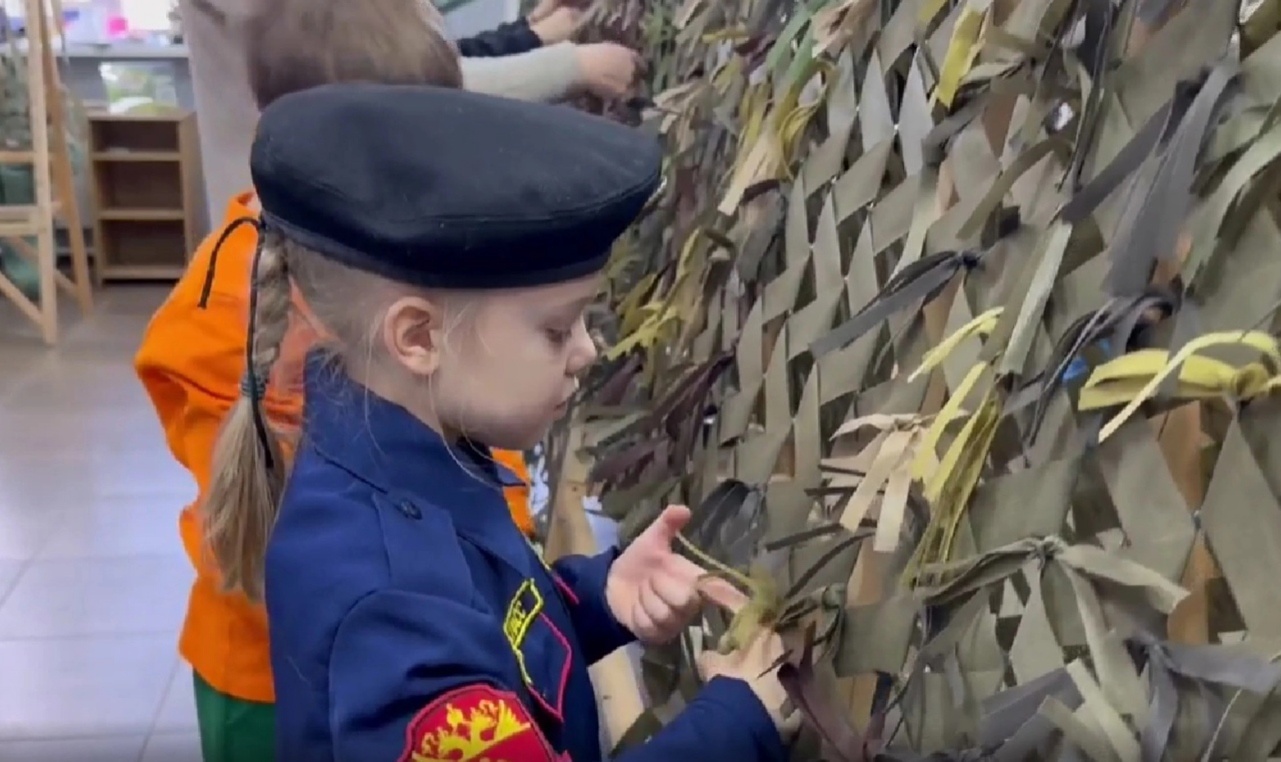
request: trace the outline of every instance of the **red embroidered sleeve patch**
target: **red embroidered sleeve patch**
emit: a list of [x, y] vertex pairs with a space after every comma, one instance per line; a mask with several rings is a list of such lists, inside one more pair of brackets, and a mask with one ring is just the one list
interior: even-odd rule
[[517, 697], [512, 693], [481, 684], [473, 684], [452, 691], [438, 698], [418, 713], [408, 725], [405, 749], [399, 762], [539, 762], [553, 762], [555, 756], [537, 724]]

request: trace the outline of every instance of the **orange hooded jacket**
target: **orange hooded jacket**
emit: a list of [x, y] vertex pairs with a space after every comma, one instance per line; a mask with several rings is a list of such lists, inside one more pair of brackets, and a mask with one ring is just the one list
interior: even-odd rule
[[[225, 593], [220, 587], [218, 571], [205, 551], [198, 508], [209, 486], [213, 446], [222, 420], [236, 399], [243, 367], [252, 257], [256, 244], [256, 231], [243, 224], [228, 237], [218, 255], [216, 276], [205, 309], [198, 306], [213, 248], [225, 228], [239, 218], [256, 216], [251, 191], [231, 199], [222, 225], [203, 240], [174, 289], [150, 321], [135, 360], [135, 368], [154, 405], [174, 457], [191, 472], [198, 486], [198, 498], [182, 511], [179, 521], [181, 539], [197, 574], [179, 644], [180, 652], [198, 675], [218, 691], [242, 700], [264, 702], [274, 701], [265, 610], [238, 593]], [[264, 403], [269, 416], [283, 425], [297, 424], [303, 404], [297, 393], [270, 389]], [[528, 535], [532, 530], [527, 488], [508, 489], [507, 496], [514, 520]], [[528, 482], [528, 473], [521, 453], [495, 450], [495, 457]]]

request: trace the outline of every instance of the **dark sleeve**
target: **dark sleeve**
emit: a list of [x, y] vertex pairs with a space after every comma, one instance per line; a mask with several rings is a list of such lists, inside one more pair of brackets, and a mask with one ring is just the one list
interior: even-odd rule
[[636, 637], [613, 616], [605, 596], [605, 587], [610, 567], [620, 553], [616, 547], [594, 556], [572, 555], [563, 557], [552, 564], [552, 570], [564, 587], [573, 627], [584, 650], [584, 656], [589, 666], [617, 649], [634, 641]]
[[[512, 651], [498, 624], [471, 607], [444, 597], [383, 590], [368, 594], [349, 611], [336, 632], [330, 662], [328, 693], [335, 762], [361, 762], [423, 759], [480, 759], [475, 752], [485, 752], [497, 758], [550, 762], [556, 758], [539, 726], [512, 687], [503, 684], [502, 658]], [[496, 741], [484, 749], [471, 748], [479, 742], [466, 736], [471, 722], [477, 727], [492, 722]]]
[[527, 19], [522, 17], [518, 20], [501, 24], [496, 28], [471, 37], [458, 39], [456, 43], [462, 57], [496, 57], [516, 54], [542, 47], [542, 40], [533, 32]]
[[711, 680], [695, 698], [675, 718], [643, 745], [634, 748], [617, 757], [614, 762], [646, 762], [650, 760], [696, 760], [706, 758], [711, 750], [714, 757], [743, 762], [784, 762], [790, 756], [780, 734], [765, 708], [744, 681], [719, 677]]

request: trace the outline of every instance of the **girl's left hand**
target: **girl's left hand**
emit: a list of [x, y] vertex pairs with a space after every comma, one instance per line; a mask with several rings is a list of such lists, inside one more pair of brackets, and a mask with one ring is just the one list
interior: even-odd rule
[[616, 619], [646, 644], [659, 644], [671, 641], [690, 625], [700, 612], [703, 598], [726, 608], [734, 609], [746, 602], [746, 596], [727, 582], [719, 579], [704, 579], [705, 569], [672, 551], [672, 544], [692, 515], [686, 506], [668, 506], [659, 517], [634, 540], [613, 563], [606, 584], [606, 600]]

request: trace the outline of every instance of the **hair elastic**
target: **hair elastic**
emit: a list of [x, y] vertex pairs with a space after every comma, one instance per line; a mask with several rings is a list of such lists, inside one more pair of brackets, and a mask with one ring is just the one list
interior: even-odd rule
[[265, 397], [267, 383], [267, 379], [258, 377], [250, 371], [246, 371], [241, 378], [239, 386], [241, 395], [249, 398], [255, 402], [261, 402]]

